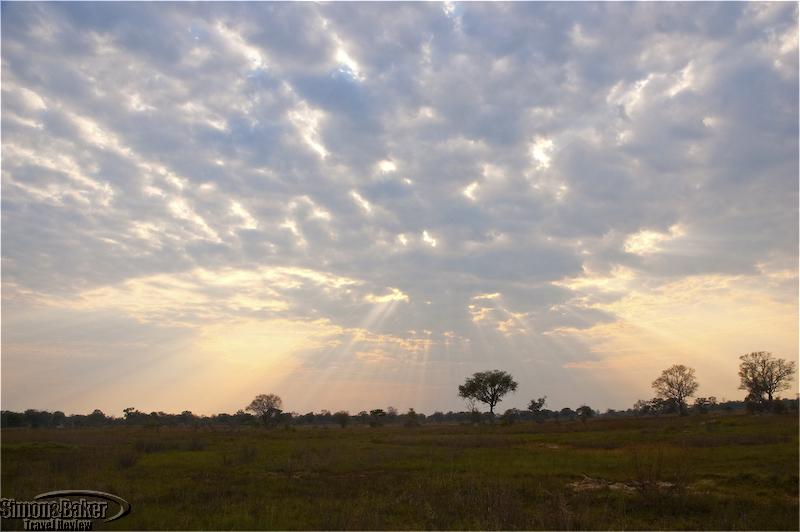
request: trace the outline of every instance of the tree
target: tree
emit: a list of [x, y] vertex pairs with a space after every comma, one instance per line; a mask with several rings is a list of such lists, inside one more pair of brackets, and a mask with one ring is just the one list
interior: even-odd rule
[[375, 427], [382, 425], [382, 419], [386, 417], [386, 412], [382, 409], [375, 409], [370, 411], [370, 426]]
[[657, 393], [658, 397], [667, 401], [674, 401], [681, 415], [686, 415], [686, 398], [693, 396], [699, 385], [696, 380], [694, 370], [683, 365], [675, 365], [663, 371], [660, 377], [653, 381], [652, 386]]
[[106, 416], [100, 409], [95, 409], [92, 413], [87, 416], [87, 421], [90, 426], [102, 426], [107, 420]]
[[668, 413], [676, 410], [674, 400], [665, 400], [659, 397], [657, 397], [650, 400], [640, 400], [635, 403], [633, 407], [634, 413], [637, 415], [648, 415], [652, 414], [657, 416], [664, 413]]
[[769, 407], [773, 407], [775, 393], [790, 388], [790, 383], [795, 372], [795, 362], [774, 358], [770, 352], [761, 351], [742, 355], [739, 371], [741, 382], [740, 389], [748, 390], [748, 400], [757, 403], [765, 403]]
[[4, 428], [11, 427], [20, 427], [24, 425], [25, 418], [24, 414], [10, 411], [5, 411], [5, 410], [0, 413], [0, 427]]
[[637, 416], [649, 414], [650, 410], [650, 402], [645, 400], [637, 400], [635, 404], [633, 405], [632, 409]]
[[472, 399], [489, 405], [490, 413], [493, 414], [493, 410], [496, 404], [500, 402], [503, 396], [510, 392], [515, 391], [518, 385], [513, 379], [511, 375], [504, 371], [496, 370], [477, 372], [471, 377], [466, 379], [465, 383], [458, 388], [460, 397], [466, 400]]
[[717, 404], [716, 398], [713, 396], [707, 398], [705, 397], [700, 397], [696, 398], [693, 405], [695, 410], [702, 414], [708, 413], [709, 409], [715, 407]]
[[44, 427], [48, 426], [50, 422], [50, 415], [48, 412], [31, 409], [26, 409], [23, 414], [24, 420], [27, 425], [33, 428]]
[[277, 419], [281, 411], [282, 402], [281, 398], [274, 394], [261, 394], [256, 396], [245, 410], [253, 412], [256, 416], [260, 417], [264, 425], [267, 426], [272, 422]]
[[516, 408], [511, 408], [506, 410], [504, 414], [501, 416], [501, 420], [502, 424], [507, 425], [512, 425], [519, 419], [520, 411]]
[[532, 399], [528, 406], [528, 410], [532, 413], [534, 420], [538, 423], [542, 423], [542, 410], [546, 403], [546, 395], [537, 399]]
[[66, 421], [66, 415], [61, 411], [55, 411], [52, 415], [52, 425], [58, 427], [62, 427]]
[[582, 422], [586, 422], [587, 419], [594, 416], [594, 412], [591, 407], [586, 405], [582, 405], [575, 410], [576, 414]]
[[528, 407], [527, 406], [528, 410], [535, 414], [539, 413], [546, 403], [546, 395], [537, 399], [532, 399]]
[[414, 408], [409, 408], [408, 412], [405, 415], [405, 420], [404, 425], [407, 427], [415, 427], [420, 425], [420, 414], [416, 413]]
[[333, 414], [334, 420], [339, 424], [341, 428], [345, 428], [350, 421], [350, 417], [349, 412], [345, 411], [339, 411]]

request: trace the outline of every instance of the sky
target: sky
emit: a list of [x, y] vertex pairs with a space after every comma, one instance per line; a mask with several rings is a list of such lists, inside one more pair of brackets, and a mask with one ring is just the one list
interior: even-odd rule
[[673, 363], [695, 368], [700, 395], [739, 400], [738, 356], [763, 349], [790, 360], [798, 359], [798, 5], [789, 3], [2, 3], [2, 408], [121, 413], [123, 409], [209, 414], [241, 410], [258, 393], [277, 393], [288, 411], [396, 409], [464, 410], [456, 387], [475, 371], [503, 369], [520, 384], [497, 408], [525, 408], [531, 399], [547, 395], [547, 407], [626, 408], [653, 395], [652, 380]]

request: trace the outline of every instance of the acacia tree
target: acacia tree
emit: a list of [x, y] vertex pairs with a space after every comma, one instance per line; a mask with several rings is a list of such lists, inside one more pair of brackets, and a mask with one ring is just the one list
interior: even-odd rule
[[386, 417], [386, 412], [382, 409], [375, 409], [370, 411], [370, 426], [375, 427], [382, 425], [382, 419]]
[[260, 417], [265, 426], [269, 425], [272, 421], [276, 420], [281, 412], [282, 401], [280, 397], [274, 394], [260, 394], [254, 398], [254, 399], [245, 410], [250, 411]]
[[529, 404], [530, 405], [526, 408], [534, 414], [538, 414], [546, 404], [546, 395], [537, 399], [532, 399]]
[[493, 414], [493, 410], [496, 404], [500, 402], [503, 396], [516, 390], [518, 383], [514, 381], [511, 375], [504, 371], [498, 370], [490, 370], [492, 371], [477, 372], [471, 377], [467, 378], [464, 384], [459, 386], [458, 391], [458, 396], [468, 401], [472, 399], [489, 405], [490, 413]]
[[672, 401], [677, 407], [681, 415], [686, 415], [686, 398], [693, 396], [699, 386], [696, 380], [694, 369], [681, 365], [675, 365], [663, 371], [660, 377], [653, 381], [652, 386], [657, 393], [658, 397], [667, 401]]
[[740, 388], [749, 392], [748, 397], [759, 403], [766, 402], [768, 406], [772, 406], [775, 394], [790, 387], [791, 379], [795, 372], [795, 362], [773, 358], [772, 353], [761, 351], [742, 355], [739, 371], [741, 382]]
[[546, 403], [546, 395], [537, 399], [532, 399], [529, 404], [528, 409], [533, 415], [535, 421], [540, 422], [542, 421], [542, 410]]

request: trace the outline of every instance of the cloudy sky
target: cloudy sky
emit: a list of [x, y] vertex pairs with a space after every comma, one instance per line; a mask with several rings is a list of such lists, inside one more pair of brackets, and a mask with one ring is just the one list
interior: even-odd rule
[[798, 8], [796, 3], [581, 4], [346, 4], [32, 4], [2, 4], [2, 408], [85, 412], [97, 408], [118, 416], [125, 407], [206, 414], [243, 408], [256, 393], [278, 393], [289, 411], [415, 407], [419, 411], [463, 409], [455, 388], [474, 371], [505, 368], [519, 380], [519, 391], [499, 405], [501, 411], [547, 394], [549, 407], [625, 408], [653, 393], [649, 385], [662, 369], [679, 362], [696, 368], [701, 394], [738, 399], [738, 356], [763, 349], [792, 360], [798, 357]]

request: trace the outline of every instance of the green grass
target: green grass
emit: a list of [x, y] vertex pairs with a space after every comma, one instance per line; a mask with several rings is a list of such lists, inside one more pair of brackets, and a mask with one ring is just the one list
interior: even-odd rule
[[[127, 427], [59, 430], [7, 429], [2, 432], [2, 496], [23, 500], [54, 489], [93, 489], [114, 493], [130, 501], [134, 511], [122, 520], [95, 528], [122, 529], [597, 529], [798, 530], [798, 421], [796, 416], [733, 416], [608, 420], [504, 426], [452, 426], [265, 429], [161, 429]], [[3, 529], [20, 528], [21, 522], [3, 522]], [[586, 482], [594, 489], [579, 490], [574, 483]]]

